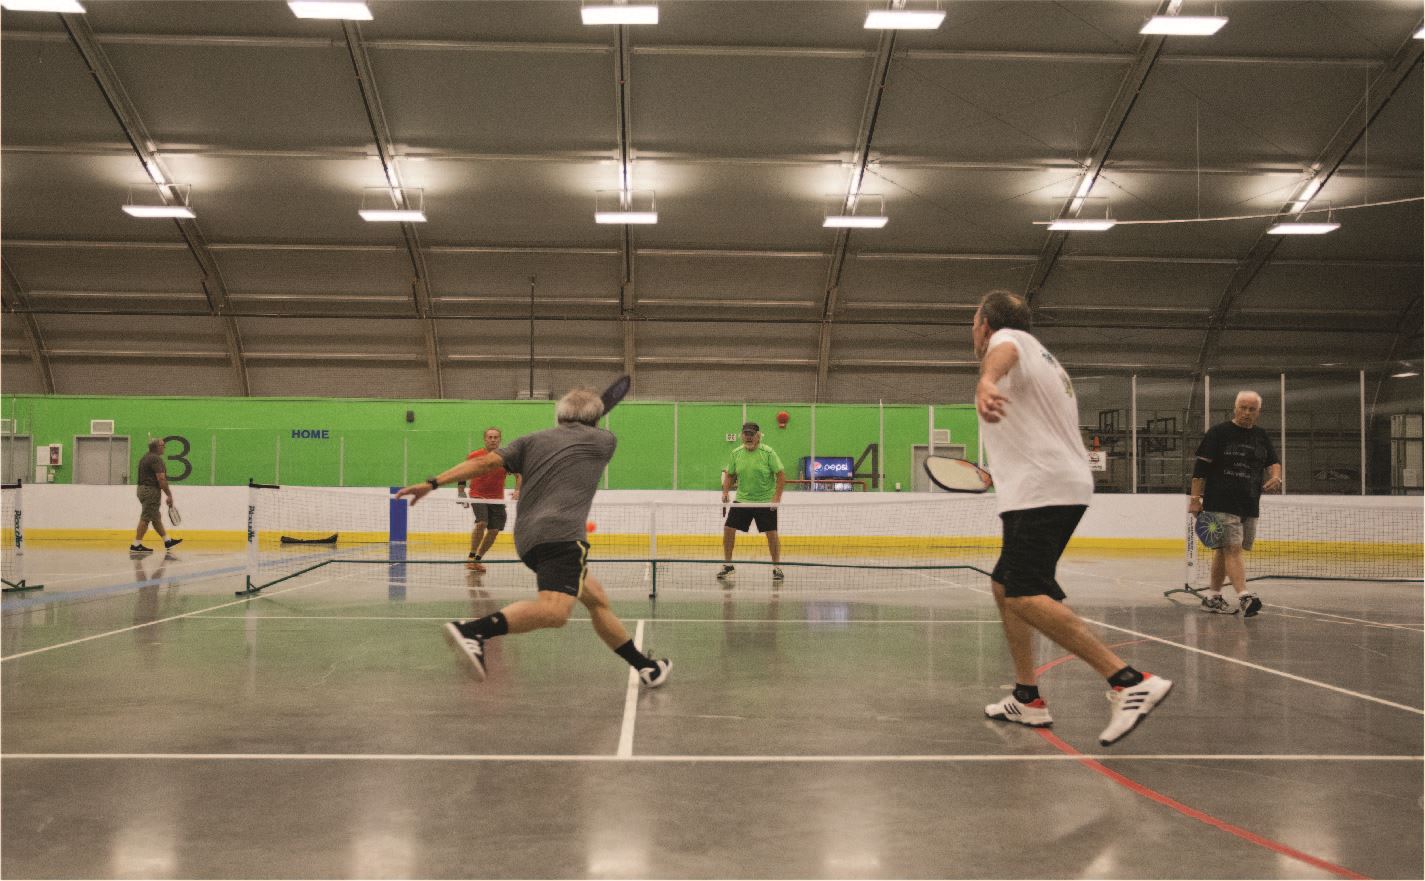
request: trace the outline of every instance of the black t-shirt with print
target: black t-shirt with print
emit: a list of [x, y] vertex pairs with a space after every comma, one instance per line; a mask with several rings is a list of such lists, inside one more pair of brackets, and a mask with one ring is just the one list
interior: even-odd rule
[[1196, 452], [1198, 458], [1209, 461], [1203, 503], [1204, 510], [1232, 514], [1242, 517], [1259, 517], [1259, 503], [1266, 469], [1280, 461], [1268, 434], [1261, 427], [1243, 428], [1228, 420], [1214, 426], [1206, 433]]

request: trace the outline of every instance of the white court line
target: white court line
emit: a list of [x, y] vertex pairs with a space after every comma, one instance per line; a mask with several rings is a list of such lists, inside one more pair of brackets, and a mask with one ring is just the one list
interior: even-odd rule
[[1283, 605], [1274, 602], [1267, 604], [1267, 608], [1278, 608], [1315, 615], [1379, 627], [1405, 630], [1417, 633], [1425, 633], [1420, 626], [1403, 625], [1374, 621], [1329, 613], [1311, 609], [1305, 609]]
[[[986, 624], [999, 625], [1000, 621], [996, 619], [859, 619], [840, 621], [817, 619], [786, 618], [770, 619], [738, 618], [657, 618], [648, 620], [661, 624], [690, 623], [745, 623], [794, 625], [799, 624], [821, 624], [838, 626], [852, 624]], [[254, 619], [297, 620], [375, 621], [453, 621], [453, 616], [354, 616], [318, 615], [199, 615], [205, 618], [250, 620]], [[572, 616], [568, 621], [589, 623], [592, 619]]]
[[[1386, 628], [1409, 630], [1418, 633], [1425, 633], [1421, 628], [1425, 625], [1406, 625], [1394, 624], [1327, 613], [1322, 611], [1288, 606], [1274, 602], [1265, 604], [1267, 608], [1276, 608], [1333, 618], [1364, 624]], [[1114, 576], [1111, 580], [1120, 583], [1137, 585], [1156, 589], [1161, 586], [1156, 582], [1150, 582], [1137, 579]], [[1094, 577], [1102, 580], [1102, 577], [1083, 569], [1076, 570], [1072, 567], [1060, 566], [1061, 571], [1071, 572], [1088, 577]]]
[[489, 754], [344, 754], [288, 753], [11, 753], [0, 755], [0, 759], [15, 761], [276, 761], [303, 762], [450, 762], [589, 763], [626, 761], [647, 763], [806, 764], [831, 763], [981, 763], [1109, 761], [1300, 762], [1339, 762], [1400, 763], [1421, 762], [1425, 756], [1396, 755], [1302, 754], [1066, 754], [1057, 752], [1049, 754], [806, 755], [731, 755]]
[[9, 655], [0, 658], [1, 663], [90, 641], [180, 619], [200, 616], [207, 611], [224, 608], [249, 602], [256, 599], [339, 580], [346, 576], [334, 576], [328, 578], [296, 585], [285, 589], [258, 594], [204, 609], [167, 617], [122, 628]]
[[[617, 757], [628, 758], [632, 756], [633, 743], [639, 684], [638, 668], [630, 667], [629, 671], [624, 710], [617, 752]], [[644, 620], [640, 619], [637, 623], [633, 638], [634, 648], [641, 650], [644, 630]]]
[[[1080, 615], [1081, 621], [1185, 650], [1313, 686], [1420, 715], [1425, 716], [1425, 710], [1297, 675], [1225, 655], [1089, 618]], [[955, 585], [964, 589], [989, 594], [988, 590]], [[917, 573], [929, 578], [937, 578], [926, 573]]]

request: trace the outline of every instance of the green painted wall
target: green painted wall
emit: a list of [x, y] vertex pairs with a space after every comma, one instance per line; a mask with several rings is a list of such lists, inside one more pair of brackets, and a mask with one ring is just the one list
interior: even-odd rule
[[[31, 435], [36, 445], [62, 443], [65, 463], [56, 473], [56, 482], [72, 482], [74, 437], [89, 434], [90, 420], [114, 419], [117, 435], [130, 437], [130, 475], [149, 437], [182, 437], [189, 447], [174, 439], [166, 448], [171, 479], [183, 473], [180, 454], [190, 467], [183, 484], [241, 485], [253, 480], [311, 485], [386, 486], [419, 479], [450, 467], [479, 445], [485, 428], [498, 425], [507, 439], [553, 425], [552, 401], [407, 401], [311, 398], [153, 398], [12, 395], [0, 397], [0, 415], [15, 419], [17, 433]], [[721, 471], [743, 419], [743, 404], [629, 402], [610, 415], [609, 425], [619, 436], [619, 448], [606, 474], [612, 489], [717, 489]], [[878, 442], [880, 419], [876, 405], [746, 404], [746, 419], [760, 423], [767, 443], [777, 449], [793, 479], [799, 459], [811, 453], [812, 409], [816, 411], [816, 455], [859, 457], [868, 445]], [[930, 416], [924, 406], [885, 406], [883, 464], [889, 490], [898, 482], [911, 490], [912, 444], [926, 444]], [[950, 429], [953, 443], [964, 443], [970, 459], [976, 454], [977, 425], [972, 405], [935, 406], [936, 427]], [[791, 416], [786, 430], [775, 427], [779, 410]], [[300, 430], [327, 432], [325, 437], [293, 437]], [[414, 423], [405, 422], [408, 409], [416, 414]]]

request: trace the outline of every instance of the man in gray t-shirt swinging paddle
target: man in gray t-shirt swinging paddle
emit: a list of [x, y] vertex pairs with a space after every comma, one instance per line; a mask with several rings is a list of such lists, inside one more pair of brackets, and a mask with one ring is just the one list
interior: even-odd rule
[[444, 625], [447, 640], [460, 652], [471, 674], [479, 680], [485, 679], [484, 642], [493, 637], [564, 626], [576, 599], [586, 605], [598, 636], [637, 671], [642, 684], [655, 688], [665, 683], [672, 664], [666, 659], [652, 660], [635, 646], [622, 622], [612, 611], [602, 585], [587, 572], [587, 517], [603, 470], [614, 454], [617, 442], [613, 434], [596, 426], [604, 408], [598, 392], [575, 388], [556, 404], [557, 427], [520, 437], [497, 451], [465, 461], [426, 481], [400, 490], [396, 497], [409, 497], [412, 505], [439, 486], [475, 477], [498, 466], [523, 477], [513, 533], [518, 556], [536, 574], [537, 600], [516, 602], [493, 614], [476, 620], [456, 621]]

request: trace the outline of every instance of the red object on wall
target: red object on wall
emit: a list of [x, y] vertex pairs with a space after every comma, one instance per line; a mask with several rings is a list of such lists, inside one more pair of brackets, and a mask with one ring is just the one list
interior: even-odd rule
[[779, 429], [786, 429], [789, 422], [789, 414], [785, 411], [781, 411], [777, 413], [776, 418], [777, 424]]

